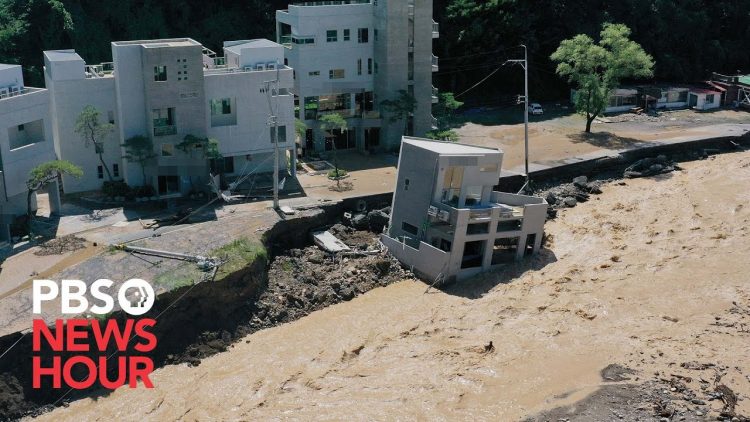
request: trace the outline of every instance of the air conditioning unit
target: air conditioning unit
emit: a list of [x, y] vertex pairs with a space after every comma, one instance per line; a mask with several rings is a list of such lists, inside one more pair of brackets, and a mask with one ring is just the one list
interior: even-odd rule
[[266, 69], [269, 70], [275, 70], [277, 65], [276, 62], [269, 62], [268, 64], [267, 62]]
[[255, 70], [253, 66], [244, 66], [243, 69], [245, 71], [251, 71]]
[[0, 99], [5, 98], [9, 96], [9, 88], [5, 87], [4, 88], [0, 88]]
[[260, 70], [265, 70], [265, 65], [263, 63], [259, 63], [255, 65], [255, 70], [262, 71]]
[[440, 211], [438, 215], [438, 219], [445, 222], [448, 222], [450, 218], [450, 213], [447, 211], [446, 211], [442, 210], [444, 211]]
[[438, 208], [434, 206], [429, 206], [427, 212], [428, 216], [437, 217], [438, 212]]

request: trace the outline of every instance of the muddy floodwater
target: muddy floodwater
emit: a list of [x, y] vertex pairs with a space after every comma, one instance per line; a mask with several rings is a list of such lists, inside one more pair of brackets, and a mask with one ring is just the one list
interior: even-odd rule
[[[595, 395], [604, 386], [625, 385], [637, 392], [651, 388], [658, 382], [672, 382], [673, 387], [659, 387], [674, 414], [692, 420], [718, 416], [726, 403], [713, 392], [722, 384], [739, 396], [734, 413], [750, 416], [750, 196], [750, 152], [740, 152], [684, 164], [684, 170], [654, 178], [617, 181], [602, 186], [603, 193], [571, 209], [562, 210], [546, 229], [551, 236], [544, 252], [531, 260], [442, 291], [426, 292], [423, 282], [405, 281], [376, 289], [345, 302], [315, 312], [297, 321], [251, 334], [226, 351], [204, 359], [198, 367], [179, 365], [163, 367], [152, 374], [156, 389], [120, 389], [107, 396], [77, 401], [39, 417], [49, 421], [143, 420], [394, 420], [519, 420], [561, 407], [576, 421], [576, 403], [592, 403], [606, 413], [586, 420], [619, 420], [608, 406], [607, 395]], [[655, 403], [637, 394], [627, 406], [659, 420]], [[603, 369], [615, 364], [628, 371], [603, 379]], [[495, 350], [484, 348], [492, 340]]]

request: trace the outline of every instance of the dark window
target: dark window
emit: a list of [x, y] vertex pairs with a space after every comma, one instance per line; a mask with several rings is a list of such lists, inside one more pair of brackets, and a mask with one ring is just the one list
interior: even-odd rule
[[227, 173], [234, 173], [234, 157], [224, 157], [224, 163], [223, 161], [224, 168], [224, 172]]
[[276, 136], [275, 138], [275, 133], [274, 129], [278, 129], [278, 135], [279, 143], [283, 143], [286, 142], [286, 126], [278, 126], [277, 128], [271, 127], [270, 130], [270, 135], [271, 143], [274, 143]]
[[25, 129], [25, 128], [24, 124], [20, 124], [22, 125], [18, 125], [18, 131], [24, 131]]
[[402, 222], [402, 230], [406, 231], [406, 232], [416, 236], [418, 233], [418, 228], [415, 226], [406, 222]]
[[370, 76], [373, 72], [373, 62], [372, 58], [368, 58], [367, 67], [367, 71]]
[[158, 176], [158, 182], [159, 194], [164, 194], [177, 193], [179, 190], [179, 181], [178, 176], [174, 175], [172, 176]]
[[368, 43], [369, 41], [369, 32], [368, 28], [359, 28], [358, 31], [358, 42], [361, 43]]
[[497, 224], [497, 232], [514, 231], [521, 230], [521, 220], [506, 220], [504, 221], [499, 221]]
[[343, 40], [345, 41], [349, 41], [350, 39], [350, 30], [348, 29], [344, 29], [343, 32]]
[[358, 59], [357, 62], [357, 73], [358, 75], [362, 75], [362, 59]]
[[338, 34], [337, 30], [327, 30], [327, 42], [336, 42], [337, 40], [337, 34]]
[[154, 80], [157, 81], [167, 81], [167, 70], [166, 66], [155, 66], [154, 69]]
[[410, 182], [410, 181], [407, 177], [404, 182], [404, 190], [408, 191], [409, 186]]
[[97, 165], [97, 174], [99, 179], [103, 179], [104, 175], [104, 171], [103, 166], [99, 165], [98, 167]]
[[119, 177], [119, 165], [117, 164], [113, 164], [113, 176], [115, 177]]
[[471, 224], [469, 224], [468, 223], [466, 235], [480, 234], [484, 234], [489, 233], [489, 223], [475, 223]]

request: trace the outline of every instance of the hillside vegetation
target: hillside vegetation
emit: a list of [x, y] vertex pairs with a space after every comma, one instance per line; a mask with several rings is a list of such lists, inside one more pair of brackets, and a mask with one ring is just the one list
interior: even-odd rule
[[[508, 58], [521, 58], [523, 51], [517, 47], [522, 42], [529, 46], [531, 94], [540, 99], [565, 97], [566, 86], [555, 74], [549, 57], [562, 40], [580, 33], [596, 36], [603, 22], [623, 23], [633, 30], [632, 38], [656, 59], [655, 78], [663, 81], [690, 82], [704, 79], [713, 71], [732, 73], [738, 70], [750, 71], [750, 0], [434, 0], [434, 17], [440, 24], [440, 38], [435, 43], [434, 51], [440, 58], [440, 71], [436, 76], [436, 84], [441, 90], [459, 93], [491, 72]], [[230, 0], [219, 2], [190, 0], [0, 0], [0, 62], [23, 64], [29, 85], [42, 85], [42, 50], [73, 47], [90, 63], [111, 60], [110, 41], [119, 40], [188, 36], [215, 50], [220, 50], [222, 40], [274, 37], [274, 10], [287, 8], [287, 0]], [[493, 75], [480, 92], [484, 101], [496, 102], [505, 94], [518, 94], [522, 82], [520, 69], [507, 66]]]

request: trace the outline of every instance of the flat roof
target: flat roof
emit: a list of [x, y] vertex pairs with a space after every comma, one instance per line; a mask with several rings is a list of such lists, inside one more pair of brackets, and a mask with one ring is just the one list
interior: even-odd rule
[[267, 39], [254, 39], [250, 40], [225, 41], [223, 46], [225, 50], [231, 51], [233, 53], [240, 55], [242, 49], [251, 48], [281, 47], [281, 45]]
[[80, 55], [79, 56], [74, 50], [70, 49], [68, 50], [50, 50], [44, 51], [44, 55], [51, 61], [83, 61]]
[[12, 69], [15, 68], [20, 67], [20, 65], [14, 64], [6, 64], [0, 63], [0, 70]]
[[116, 46], [131, 45], [140, 45], [146, 48], [159, 48], [174, 47], [197, 46], [203, 46], [199, 43], [191, 38], [176, 38], [172, 39], [163, 39], [143, 40], [121, 41], [115, 41], [111, 43]]
[[738, 78], [738, 82], [743, 84], [750, 85], [750, 75], [744, 75], [746, 76], [741, 76]]
[[403, 142], [412, 145], [441, 154], [448, 155], [484, 155], [494, 153], [502, 153], [502, 151], [496, 148], [481, 147], [451, 142], [438, 141], [421, 138], [403, 136]]

